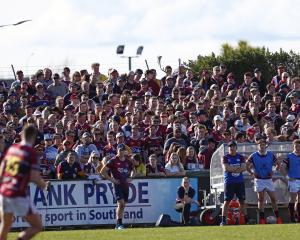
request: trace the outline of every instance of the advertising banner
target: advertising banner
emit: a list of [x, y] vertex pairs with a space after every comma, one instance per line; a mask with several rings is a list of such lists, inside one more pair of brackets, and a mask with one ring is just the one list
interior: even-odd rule
[[[39, 189], [32, 183], [28, 189], [31, 201], [41, 215], [44, 226], [92, 225], [116, 224], [116, 201], [114, 197], [113, 183], [102, 179], [95, 184], [90, 180], [84, 181], [53, 181], [49, 192]], [[129, 197], [128, 203], [125, 209], [124, 220], [124, 224], [149, 223], [155, 223], [161, 213], [169, 214], [173, 220], [179, 221], [179, 215], [174, 209], [175, 200], [176, 200], [177, 189], [181, 184], [181, 178], [167, 178], [163, 179], [136, 179], [130, 184]], [[14, 217], [13, 227], [22, 227], [27, 226], [24, 220], [20, 217]], [[198, 186], [196, 178], [191, 178], [191, 184], [196, 191], [195, 199], [198, 199]]]

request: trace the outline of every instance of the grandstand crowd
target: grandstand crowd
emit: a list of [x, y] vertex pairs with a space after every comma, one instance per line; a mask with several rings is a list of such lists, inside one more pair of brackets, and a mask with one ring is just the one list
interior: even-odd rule
[[134, 165], [137, 177], [150, 176], [184, 176], [187, 170], [196, 170], [209, 169], [212, 155], [219, 145], [234, 140], [238, 143], [254, 142], [254, 134], [264, 133], [269, 143], [277, 141], [292, 141], [299, 138], [300, 131], [298, 118], [300, 89], [300, 77], [290, 77], [283, 64], [279, 64], [273, 78], [268, 80], [266, 87], [262, 82], [264, 75], [258, 68], [244, 74], [243, 79], [236, 79], [234, 73], [228, 72], [224, 64], [196, 73], [182, 65], [174, 70], [169, 65], [165, 69], [166, 75], [159, 80], [155, 69], [145, 70], [137, 69], [124, 74], [115, 69], [110, 69], [107, 75], [100, 72], [100, 63], [93, 63], [89, 70], [72, 71], [66, 66], [61, 73], [54, 73], [48, 68], [39, 70], [27, 79], [21, 69], [16, 72], [16, 79], [10, 86], [4, 81], [0, 82], [0, 155], [2, 156], [9, 146], [20, 141], [20, 132], [25, 124], [34, 124], [39, 132], [35, 148], [41, 163], [41, 173], [44, 179], [83, 179], [100, 172], [103, 165], [117, 154], [117, 146], [124, 146]]

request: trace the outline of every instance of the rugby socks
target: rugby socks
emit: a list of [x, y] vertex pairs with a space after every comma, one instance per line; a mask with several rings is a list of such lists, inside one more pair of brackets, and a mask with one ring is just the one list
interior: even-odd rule
[[299, 224], [300, 221], [300, 203], [297, 203], [297, 218]]
[[295, 222], [295, 203], [289, 203], [288, 206], [290, 216], [290, 220], [291, 222]]
[[274, 210], [274, 213], [277, 219], [279, 216], [279, 211], [278, 210]]
[[225, 223], [226, 224], [227, 220], [226, 222], [227, 218], [226, 216], [222, 216], [222, 223]]
[[265, 215], [264, 211], [260, 211], [259, 214], [259, 218], [261, 219], [265, 219]]
[[122, 225], [123, 224], [122, 221], [122, 217], [121, 219], [117, 219], [117, 223], [118, 225]]
[[246, 215], [244, 215], [245, 224], [248, 224], [249, 222], [248, 216]]

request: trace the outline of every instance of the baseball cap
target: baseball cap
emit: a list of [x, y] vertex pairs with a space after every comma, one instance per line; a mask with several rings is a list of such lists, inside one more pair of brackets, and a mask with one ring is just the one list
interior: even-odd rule
[[65, 105], [64, 110], [73, 110], [76, 108], [72, 105], [70, 104], [66, 106]]
[[258, 68], [255, 68], [254, 71], [254, 73], [260, 72], [262, 71]]
[[49, 134], [44, 134], [44, 140], [52, 140], [52, 135], [48, 133]]
[[297, 93], [296, 92], [292, 92], [288, 97], [290, 98], [295, 97], [297, 97]]
[[132, 115], [132, 112], [127, 111], [125, 114], [125, 116], [130, 115]]
[[280, 89], [288, 88], [287, 89], [289, 88], [287, 84], [285, 83], [280, 85]]
[[145, 96], [152, 96], [152, 93], [149, 91], [148, 90], [145, 94]]
[[206, 115], [207, 114], [205, 110], [201, 109], [202, 110], [198, 110], [197, 113], [198, 116], [202, 115]]
[[76, 94], [71, 94], [70, 99], [70, 100], [79, 99], [79, 96]]
[[296, 119], [294, 115], [290, 114], [289, 114], [286, 119], [287, 122], [292, 122]]
[[116, 135], [116, 138], [120, 137], [124, 137], [124, 134], [122, 132], [118, 132]]
[[144, 78], [143, 77], [140, 81], [141, 84], [146, 83], [148, 83], [148, 81]]
[[226, 145], [231, 146], [237, 146], [237, 142], [233, 140], [227, 143], [229, 144]]
[[40, 82], [37, 82], [35, 85], [35, 87], [42, 86], [44, 85]]
[[260, 89], [256, 87], [251, 87], [250, 90], [250, 92], [257, 91]]
[[246, 134], [249, 135], [255, 135], [255, 131], [254, 128], [249, 128], [246, 130]]
[[17, 96], [15, 92], [11, 92], [8, 96], [9, 97], [13, 96]]
[[247, 113], [241, 113], [240, 117], [241, 119], [244, 118], [248, 118]]
[[187, 79], [184, 79], [183, 83], [186, 84], [191, 84], [191, 81], [190, 80], [186, 78]]
[[123, 144], [118, 144], [117, 147], [117, 149], [124, 150], [126, 149], [126, 146]]
[[53, 79], [59, 79], [60, 77], [58, 73], [56, 73], [53, 75]]
[[91, 136], [88, 132], [84, 132], [82, 136], [82, 138], [86, 138]]
[[136, 69], [135, 74], [143, 75], [141, 74], [143, 74], [143, 70], [139, 69]]
[[116, 115], [114, 115], [111, 117], [112, 121], [114, 121], [118, 123], [120, 123], [121, 119], [120, 120], [120, 116]]
[[213, 121], [223, 121], [223, 118], [219, 115], [215, 115], [213, 119]]
[[78, 87], [78, 84], [71, 82], [69, 86], [72, 87]]
[[256, 142], [261, 140], [265, 140], [266, 142], [266, 138], [264, 134], [258, 133], [256, 134], [255, 134], [254, 138]]
[[259, 88], [259, 84], [258, 86], [257, 82], [253, 82], [250, 84], [250, 88]]
[[201, 141], [200, 139], [199, 145], [202, 146], [207, 146], [208, 145], [208, 141], [206, 139], [202, 139]]
[[239, 131], [243, 131], [243, 126], [244, 128], [243, 123], [241, 120], [236, 120], [235, 122], [235, 126]]

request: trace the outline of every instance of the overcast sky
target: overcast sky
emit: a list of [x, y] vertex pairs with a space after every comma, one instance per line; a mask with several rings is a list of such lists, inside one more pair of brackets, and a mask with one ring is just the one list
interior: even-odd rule
[[238, 40], [246, 40], [255, 46], [267, 46], [270, 50], [275, 51], [281, 47], [285, 50], [294, 50], [300, 53], [300, 31], [299, 22], [300, 2], [296, 0], [185, 0], [154, 0], [148, 1], [122, 0], [24, 0], [1, 1], [0, 16], [0, 25], [12, 23], [27, 19], [33, 20], [21, 25], [0, 28], [0, 77], [11, 75], [10, 65], [14, 63], [15, 69], [23, 69], [26, 75], [47, 66], [56, 70], [66, 65], [70, 66], [73, 71], [85, 68], [89, 69], [90, 64], [96, 61], [101, 63], [102, 72], [107, 73], [107, 68], [114, 67], [123, 72], [128, 71], [128, 60], [116, 55], [116, 47], [120, 44], [125, 44], [125, 55], [134, 55], [138, 46], [143, 45], [145, 50], [139, 59], [133, 59], [133, 68], [145, 68], [145, 59], [147, 59], [151, 68], [158, 68], [156, 59], [158, 55], [163, 56], [162, 61], [163, 65], [169, 64], [176, 68], [179, 57], [184, 61], [190, 59], [194, 60], [200, 54], [218, 53], [221, 44], [226, 42], [236, 45]]

